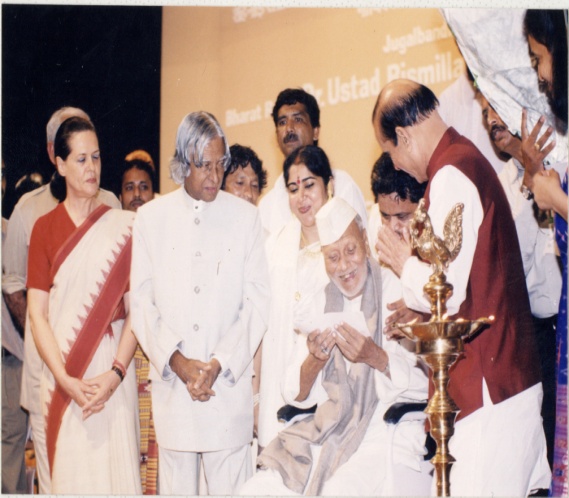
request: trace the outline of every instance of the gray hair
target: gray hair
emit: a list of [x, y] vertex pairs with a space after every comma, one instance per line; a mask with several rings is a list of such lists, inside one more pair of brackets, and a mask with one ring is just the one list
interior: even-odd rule
[[203, 163], [203, 156], [204, 150], [211, 140], [217, 137], [221, 138], [225, 146], [224, 165], [224, 170], [228, 169], [230, 162], [230, 152], [226, 137], [220, 125], [214, 116], [208, 112], [201, 111], [187, 114], [180, 124], [177, 132], [175, 153], [170, 162], [171, 179], [178, 184], [184, 183], [185, 179], [190, 173], [190, 164], [192, 163], [197, 167], [201, 167]]
[[46, 129], [47, 143], [54, 142], [56, 134], [62, 122], [71, 117], [79, 117], [85, 119], [91, 123], [91, 120], [89, 116], [86, 112], [79, 108], [66, 106], [59, 109], [53, 113], [47, 124]]

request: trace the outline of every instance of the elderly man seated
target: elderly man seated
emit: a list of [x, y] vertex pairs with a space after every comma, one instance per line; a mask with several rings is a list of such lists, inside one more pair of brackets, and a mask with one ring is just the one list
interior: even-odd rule
[[[341, 312], [345, 313], [333, 327], [313, 330], [305, 338], [299, 331], [295, 354], [283, 383], [283, 394], [288, 403], [303, 409], [317, 403], [316, 412], [284, 429], [264, 450], [258, 459], [261, 470], [241, 488], [240, 493], [246, 495], [414, 495], [429, 495], [431, 476], [424, 464], [425, 438], [424, 420], [420, 417], [400, 423], [396, 428], [384, 421], [384, 413], [396, 402], [425, 400], [427, 396], [427, 378], [424, 367], [418, 363], [411, 344], [405, 341], [387, 340], [382, 333], [382, 280], [380, 267], [369, 255], [366, 233], [356, 212], [341, 198], [333, 198], [321, 209], [316, 217], [327, 272], [331, 280], [322, 299], [324, 313]], [[357, 328], [346, 321], [356, 320]], [[346, 318], [360, 315], [362, 319]]]

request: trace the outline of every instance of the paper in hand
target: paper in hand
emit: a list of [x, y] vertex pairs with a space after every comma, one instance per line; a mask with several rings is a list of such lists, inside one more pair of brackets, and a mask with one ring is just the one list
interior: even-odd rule
[[362, 311], [344, 311], [342, 312], [335, 312], [316, 314], [304, 319], [300, 322], [295, 323], [294, 328], [299, 333], [307, 335], [311, 332], [317, 329], [323, 331], [328, 328], [333, 329], [342, 322], [349, 324], [353, 328], [365, 336], [371, 335]]

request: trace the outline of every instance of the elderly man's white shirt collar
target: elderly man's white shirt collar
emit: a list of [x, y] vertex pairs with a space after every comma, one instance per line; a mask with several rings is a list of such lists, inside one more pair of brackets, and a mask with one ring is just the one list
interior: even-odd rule
[[182, 195], [184, 202], [185, 206], [193, 212], [201, 212], [206, 209], [210, 203], [201, 200], [197, 200], [187, 193], [184, 186], [181, 187]]

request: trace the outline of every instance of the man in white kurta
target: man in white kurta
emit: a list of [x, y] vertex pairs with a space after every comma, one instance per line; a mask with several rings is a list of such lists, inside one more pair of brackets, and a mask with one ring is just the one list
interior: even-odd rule
[[[460, 409], [448, 449], [456, 459], [450, 473], [450, 491], [455, 496], [526, 496], [534, 489], [548, 487], [551, 475], [546, 456], [545, 440], [540, 413], [542, 394], [536, 344], [531, 324], [531, 316], [515, 228], [505, 195], [489, 164], [471, 142], [446, 125], [437, 112], [437, 99], [429, 88], [409, 80], [397, 80], [387, 85], [379, 95], [373, 119], [375, 135], [383, 150], [391, 155], [394, 165], [421, 182], [429, 181], [425, 195], [434, 232], [442, 236], [447, 213], [459, 202], [464, 204], [462, 227], [462, 247], [456, 259], [448, 265], [447, 278], [455, 289], [447, 304], [449, 316], [473, 319], [485, 316], [494, 316], [493, 324], [465, 343], [465, 352], [451, 368], [448, 390]], [[430, 305], [422, 289], [432, 272], [429, 265], [412, 255], [408, 237], [403, 240], [385, 228], [380, 234], [378, 245], [379, 257], [400, 275], [406, 304], [413, 309], [428, 312]]]
[[269, 299], [269, 287], [261, 223], [256, 206], [220, 190], [224, 168], [229, 164], [229, 151], [223, 131], [211, 114], [200, 112], [187, 115], [179, 126], [176, 151], [171, 167], [174, 180], [184, 184], [181, 188], [139, 208], [133, 231], [133, 257], [131, 277], [132, 322], [134, 331], [151, 364], [152, 402], [159, 453], [160, 494], [198, 494], [199, 466], [202, 460], [209, 493], [215, 495], [231, 494], [252, 474], [250, 450], [253, 426], [252, 359], [266, 328]]
[[500, 116], [484, 96], [480, 92], [478, 97], [489, 136], [499, 151], [511, 156], [498, 176], [510, 205], [519, 241], [534, 328], [539, 347], [544, 395], [541, 411], [548, 448], [548, 461], [553, 464], [553, 456], [555, 424], [556, 368], [556, 336], [555, 332], [562, 282], [560, 263], [556, 254], [553, 226], [550, 220], [550, 213], [539, 209], [527, 189], [523, 190], [525, 171], [520, 138], [512, 134]]
[[[318, 212], [317, 222], [326, 262], [326, 270], [332, 281], [319, 300], [321, 312], [330, 311], [337, 306], [347, 312], [364, 315], [372, 337], [339, 322], [336, 331], [314, 331], [296, 342], [294, 355], [284, 380], [283, 397], [290, 404], [303, 409], [317, 403], [316, 413], [282, 431], [259, 457], [259, 462], [267, 468], [258, 472], [239, 492], [246, 495], [293, 495], [297, 494], [351, 496], [429, 495], [431, 476], [424, 462], [425, 444], [424, 414], [395, 426], [385, 422], [383, 418], [387, 410], [396, 402], [415, 402], [425, 400], [427, 393], [427, 379], [425, 368], [417, 362], [412, 343], [382, 338], [382, 294], [387, 291], [390, 299], [399, 299], [400, 291], [397, 279], [368, 258], [366, 236], [354, 210], [340, 198], [333, 198]], [[298, 440], [305, 440], [309, 446], [312, 464], [302, 480], [298, 478], [302, 464]], [[312, 375], [310, 364], [317, 364], [320, 370]], [[334, 406], [346, 406], [345, 410], [336, 411]]]

